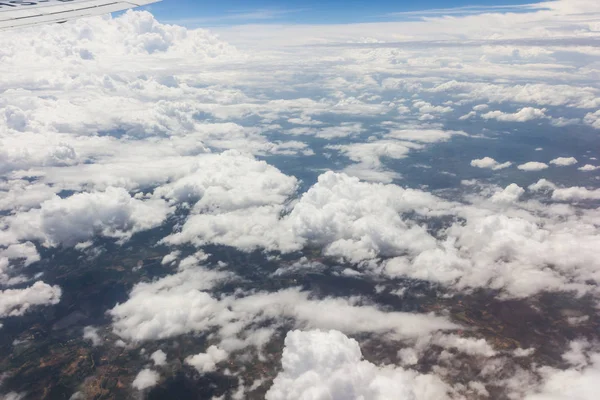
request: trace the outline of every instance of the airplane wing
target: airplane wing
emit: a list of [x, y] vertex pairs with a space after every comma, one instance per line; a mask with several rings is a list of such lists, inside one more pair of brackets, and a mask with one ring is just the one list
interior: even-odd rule
[[25, 0], [0, 0], [0, 31], [21, 27], [33, 26], [44, 24], [65, 22], [65, 21], [89, 16], [100, 15], [154, 3], [161, 0], [35, 0], [31, 1]]

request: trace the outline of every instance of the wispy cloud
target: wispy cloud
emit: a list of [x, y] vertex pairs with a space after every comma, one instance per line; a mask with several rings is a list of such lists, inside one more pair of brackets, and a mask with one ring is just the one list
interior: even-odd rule
[[208, 17], [204, 17], [183, 19], [180, 19], [164, 22], [187, 26], [194, 25], [220, 25], [243, 24], [243, 23], [260, 21], [275, 20], [290, 14], [306, 11], [306, 9], [256, 9], [258, 10], [240, 11], [233, 11], [220, 15]]
[[536, 4], [510, 5], [487, 6], [477, 5], [449, 8], [442, 8], [422, 10], [412, 11], [395, 12], [386, 14], [389, 17], [401, 17], [408, 18], [429, 17], [451, 15], [464, 15], [481, 14], [493, 12], [518, 12], [539, 10], [545, 8], [541, 2]]

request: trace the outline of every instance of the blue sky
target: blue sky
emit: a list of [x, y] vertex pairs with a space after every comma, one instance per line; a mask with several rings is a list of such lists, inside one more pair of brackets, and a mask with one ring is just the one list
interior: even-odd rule
[[319, 24], [385, 21], [418, 17], [420, 13], [412, 14], [410, 13], [435, 9], [463, 8], [455, 12], [466, 13], [498, 7], [506, 7], [506, 10], [518, 10], [518, 5], [531, 3], [534, 1], [506, 0], [487, 1], [483, 0], [424, 0], [418, 1], [366, 0], [290, 0], [285, 2], [270, 0], [228, 0], [220, 1], [190, 0], [163, 0], [162, 2], [151, 6], [151, 10], [160, 21], [175, 22], [189, 26], [206, 26], [233, 25], [251, 23], [315, 23]]

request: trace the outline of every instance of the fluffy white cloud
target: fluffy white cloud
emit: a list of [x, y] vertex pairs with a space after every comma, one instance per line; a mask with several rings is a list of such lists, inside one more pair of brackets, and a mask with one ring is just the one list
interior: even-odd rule
[[528, 188], [533, 191], [543, 191], [548, 190], [552, 191], [556, 189], [557, 187], [555, 184], [550, 181], [546, 179], [540, 179], [535, 183], [529, 186]]
[[90, 326], [85, 326], [83, 330], [83, 338], [91, 341], [93, 346], [98, 346], [102, 344], [102, 340], [98, 333], [98, 329], [96, 327]]
[[437, 377], [390, 366], [379, 367], [362, 359], [361, 349], [356, 341], [337, 331], [290, 331], [286, 337], [282, 360], [283, 371], [276, 377], [273, 384], [265, 396], [267, 400], [319, 399], [326, 398], [363, 399], [407, 399], [422, 400], [445, 399], [451, 398], [449, 387]]
[[428, 114], [447, 113], [453, 110], [451, 107], [439, 106], [435, 106], [425, 101], [420, 100], [413, 103], [413, 107], [417, 108], [421, 114]]
[[595, 166], [590, 164], [587, 164], [577, 169], [588, 172], [589, 171], [594, 171], [600, 168], [599, 166]]
[[529, 186], [529, 189], [533, 191], [543, 191], [552, 192], [552, 200], [563, 201], [570, 201], [593, 200], [600, 199], [600, 189], [588, 189], [584, 187], [569, 187], [561, 188], [555, 184], [545, 179], [542, 179], [537, 182]]
[[32, 309], [38, 306], [58, 304], [60, 300], [62, 292], [59, 286], [51, 286], [43, 282], [39, 281], [27, 288], [23, 289], [9, 289], [0, 291], [0, 317], [19, 316], [23, 315]]
[[526, 107], [515, 113], [505, 113], [501, 111], [491, 111], [487, 113], [481, 115], [482, 118], [487, 119], [495, 119], [499, 121], [508, 122], [525, 122], [536, 119], [546, 118], [546, 109], [539, 109], [531, 107]]
[[8, 244], [26, 240], [39, 240], [50, 246], [57, 246], [61, 245], [70, 246], [89, 239], [97, 235], [123, 240], [128, 239], [132, 234], [158, 226], [164, 221], [171, 210], [163, 200], [141, 200], [134, 198], [124, 189], [109, 187], [105, 192], [79, 193], [63, 199], [57, 197], [43, 202], [40, 208], [31, 210], [5, 218], [8, 228], [0, 232], [0, 241]]
[[475, 159], [470, 162], [471, 166], [479, 168], [483, 168], [487, 169], [498, 170], [504, 169], [509, 167], [513, 164], [510, 162], [499, 163], [494, 159], [489, 157], [485, 157], [481, 159]]
[[227, 352], [213, 345], [208, 348], [205, 353], [200, 353], [186, 358], [185, 363], [194, 367], [198, 372], [203, 373], [214, 371], [216, 368], [216, 364], [223, 361], [227, 359], [228, 355]]
[[577, 159], [573, 157], [559, 157], [550, 161], [550, 164], [553, 164], [557, 166], [568, 166], [573, 165], [578, 163]]
[[492, 357], [496, 355], [497, 353], [491, 345], [484, 339], [477, 339], [462, 337], [452, 334], [447, 335], [441, 334], [437, 334], [432, 337], [431, 342], [432, 343], [447, 349], [455, 349], [469, 355]]
[[584, 118], [584, 122], [589, 125], [597, 129], [600, 129], [600, 110], [595, 112], [586, 114]]
[[395, 139], [405, 141], [413, 141], [421, 143], [431, 143], [447, 141], [454, 136], [467, 136], [466, 132], [449, 130], [429, 129], [390, 129], [389, 133], [385, 134], [385, 138], [390, 139]]
[[495, 203], [513, 203], [519, 200], [520, 197], [525, 193], [524, 189], [513, 183], [508, 186], [503, 190], [496, 193], [489, 199]]
[[548, 168], [548, 165], [544, 163], [531, 161], [520, 165], [519, 164], [518, 169], [525, 171], [538, 171], [543, 170]]
[[166, 364], [167, 359], [167, 355], [160, 349], [152, 353], [150, 357], [153, 361], [156, 367], [157, 366], [162, 366]]
[[324, 246], [323, 254], [342, 257], [354, 262], [384, 256], [391, 256], [407, 252], [416, 253], [435, 247], [435, 240], [423, 227], [401, 217], [403, 212], [411, 212], [426, 215], [451, 205], [428, 193], [410, 189], [404, 189], [394, 185], [385, 185], [361, 182], [357, 179], [345, 175], [328, 172], [320, 176], [317, 183], [304, 194], [287, 217], [284, 222], [304, 244]]
[[191, 215], [180, 230], [164, 240], [172, 244], [191, 242], [195, 244], [215, 243], [235, 246], [245, 250], [250, 250], [258, 247], [288, 249], [298, 248], [288, 233], [275, 231], [280, 215], [284, 210], [288, 199], [295, 193], [297, 186], [296, 178], [285, 175], [275, 168], [262, 161], [256, 161], [253, 157], [241, 155], [236, 152], [226, 152], [220, 155], [205, 158], [203, 167], [194, 173], [156, 189], [154, 195], [168, 199], [172, 202], [186, 202], [193, 206]]
[[203, 290], [209, 289], [221, 281], [232, 277], [228, 273], [208, 270], [196, 267], [191, 267], [172, 275], [151, 283], [139, 283], [132, 290], [128, 301], [113, 308], [110, 313], [115, 320], [114, 329], [119, 335], [127, 339], [140, 340], [165, 338], [189, 332], [195, 329], [201, 330], [207, 325], [210, 318], [215, 310], [221, 311], [220, 307], [212, 310], [212, 307], [219, 303]]
[[155, 371], [148, 369], [143, 369], [138, 373], [136, 377], [132, 383], [132, 386], [136, 389], [141, 391], [152, 387], [156, 385], [160, 379], [160, 375]]
[[600, 199], [600, 189], [595, 189], [591, 190], [583, 187], [568, 187], [554, 190], [552, 197], [553, 199], [561, 201], [567, 201], [590, 200], [595, 200]]
[[591, 400], [597, 398], [597, 382], [600, 377], [600, 354], [591, 350], [590, 343], [584, 340], [576, 340], [570, 343], [570, 350], [563, 354], [563, 359], [571, 365], [571, 368], [560, 370], [553, 368], [544, 366], [538, 369], [538, 373], [542, 376], [542, 381], [538, 388], [531, 390], [529, 394], [524, 398], [527, 400], [544, 400], [548, 399], [557, 400], [577, 399], [580, 400]]
[[386, 183], [390, 183], [394, 178], [399, 178], [398, 174], [391, 171], [387, 171], [383, 165], [382, 158], [400, 159], [406, 157], [409, 152], [413, 149], [419, 149], [423, 147], [414, 143], [389, 140], [378, 140], [373, 142], [363, 143], [357, 143], [346, 145], [330, 145], [326, 147], [329, 149], [338, 150], [356, 163], [344, 169], [346, 174], [368, 181], [378, 181]]
[[[263, 199], [272, 199], [273, 204], [244, 209], [234, 209], [227, 213], [227, 204], [221, 209], [215, 209], [215, 213], [205, 213], [194, 215], [187, 219], [181, 230], [165, 239], [167, 243], [176, 244], [189, 242], [197, 244], [212, 243], [231, 245], [244, 249], [262, 248], [284, 251], [298, 250], [307, 245], [317, 245], [323, 247], [323, 253], [332, 256], [343, 257], [353, 262], [385, 256], [391, 256], [406, 252], [419, 252], [435, 246], [435, 241], [425, 228], [400, 215], [405, 212], [414, 212], [425, 215], [440, 213], [440, 209], [448, 208], [452, 205], [428, 193], [410, 189], [404, 189], [394, 185], [385, 185], [363, 182], [343, 174], [329, 172], [320, 176], [317, 183], [300, 197], [287, 216], [280, 218], [285, 199], [276, 183], [268, 187], [269, 192], [264, 192]], [[284, 188], [291, 191], [294, 185], [286, 184]], [[269, 194], [275, 189], [276, 195]]]
[[[438, 282], [458, 288], [471, 287], [485, 287], [499, 289], [509, 296], [524, 297], [543, 290], [572, 290], [580, 292], [595, 291], [594, 287], [588, 285], [590, 279], [599, 278], [600, 265], [595, 260], [593, 249], [598, 245], [598, 231], [593, 222], [597, 217], [595, 210], [579, 216], [571, 209], [562, 205], [545, 206], [536, 202], [522, 202], [518, 199], [523, 193], [523, 189], [513, 184], [501, 191], [497, 191], [488, 198], [475, 197], [471, 200], [476, 204], [455, 210], [456, 214], [464, 217], [465, 223], [455, 223], [444, 231], [444, 238], [436, 242], [436, 247], [419, 253], [413, 257], [401, 256], [385, 261], [380, 272], [392, 276], [406, 276]], [[539, 181], [534, 187], [553, 190], [552, 183]], [[552, 270], [546, 267], [552, 265]]]
[[243, 337], [243, 333], [249, 327], [263, 324], [268, 321], [294, 320], [297, 326], [326, 329], [336, 329], [349, 333], [372, 332], [396, 338], [414, 337], [443, 329], [453, 329], [457, 327], [446, 319], [429, 314], [416, 314], [396, 312], [386, 312], [373, 305], [361, 304], [354, 298], [338, 298], [312, 299], [309, 293], [294, 288], [272, 293], [262, 292], [215, 297], [207, 291], [224, 281], [233, 278], [231, 274], [197, 267], [189, 267], [175, 274], [150, 283], [139, 283], [133, 288], [127, 301], [114, 307], [109, 313], [113, 319], [113, 328], [116, 334], [128, 340], [139, 341], [163, 339], [192, 332], [201, 332], [216, 328], [222, 341], [219, 347], [229, 351], [252, 344], [262, 346], [272, 333], [270, 329]]
[[15, 275], [15, 270], [10, 266], [22, 262], [22, 265], [26, 267], [40, 260], [41, 258], [34, 244], [30, 242], [23, 242], [25, 243], [11, 244], [4, 248], [0, 248], [0, 284], [11, 285], [27, 280], [23, 275]]

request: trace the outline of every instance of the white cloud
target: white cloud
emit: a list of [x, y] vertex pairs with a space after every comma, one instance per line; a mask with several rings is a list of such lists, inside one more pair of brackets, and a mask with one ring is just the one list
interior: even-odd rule
[[451, 107], [445, 106], [435, 106], [430, 103], [425, 101], [420, 100], [413, 102], [413, 107], [417, 108], [421, 114], [432, 114], [447, 113], [453, 110]]
[[[597, 277], [600, 266], [595, 260], [593, 248], [598, 245], [598, 231], [593, 222], [597, 217], [594, 210], [590, 215], [577, 215], [573, 209], [559, 205], [545, 205], [535, 202], [518, 201], [524, 190], [516, 185], [509, 185], [505, 190], [492, 192], [487, 199], [476, 196], [471, 199], [475, 205], [453, 211], [466, 219], [464, 223], [457, 222], [443, 232], [445, 237], [438, 241], [435, 248], [419, 252], [414, 256], [400, 256], [383, 262], [380, 272], [390, 276], [405, 276], [437, 282], [460, 289], [467, 287], [486, 287], [501, 290], [506, 297], [525, 297], [543, 290], [573, 290], [579, 292], [595, 291], [594, 286], [588, 286], [590, 277]], [[533, 185], [536, 189], [547, 188], [553, 190], [552, 184], [546, 181]]]
[[150, 357], [153, 361], [156, 367], [157, 366], [161, 366], [166, 365], [167, 357], [166, 353], [159, 349], [153, 353], [152, 353]]
[[481, 115], [482, 118], [487, 119], [495, 119], [499, 121], [508, 122], [526, 122], [532, 120], [539, 119], [548, 117], [545, 115], [546, 109], [539, 109], [532, 107], [526, 107], [515, 113], [505, 113], [501, 111], [491, 111], [487, 113]]
[[556, 185], [550, 181], [546, 179], [541, 179], [535, 183], [530, 185], [528, 188], [533, 191], [543, 191], [545, 190], [552, 191], [558, 188]]
[[382, 399], [403, 398], [419, 400], [450, 399], [450, 388], [437, 377], [389, 366], [379, 367], [367, 361], [363, 361], [360, 347], [356, 341], [337, 331], [324, 332], [320, 331], [293, 331], [288, 333], [282, 358], [283, 371], [279, 373], [265, 397], [269, 400], [316, 399], [327, 398], [361, 399]]
[[[428, 214], [434, 209], [449, 207], [448, 203], [428, 193], [396, 186], [367, 183], [343, 174], [329, 172], [320, 176], [317, 183], [296, 202], [288, 215], [280, 218], [285, 198], [279, 192], [279, 186], [275, 184], [269, 186], [269, 192], [263, 193], [263, 198], [272, 200], [274, 204], [227, 212], [227, 205], [217, 210], [216, 214], [205, 213], [189, 216], [181, 231], [166, 238], [166, 242], [173, 244], [190, 242], [195, 244], [216, 243], [234, 246], [246, 250], [260, 247], [272, 250], [288, 251], [297, 250], [307, 245], [324, 246], [323, 253], [332, 256], [343, 257], [353, 262], [385, 256], [391, 256], [406, 252], [418, 252], [435, 246], [435, 241], [425, 229], [400, 215], [404, 212], [414, 212]], [[285, 185], [285, 190], [291, 189], [294, 185]], [[276, 195], [270, 194], [273, 189]]]
[[494, 357], [497, 353], [492, 346], [487, 343], [485, 339], [477, 339], [462, 337], [453, 334], [447, 335], [438, 334], [433, 337], [432, 343], [447, 349], [456, 349], [466, 354], [471, 355], [489, 357]]
[[592, 113], [589, 113], [585, 115], [584, 120], [585, 123], [597, 129], [600, 129], [600, 110]]
[[155, 371], [148, 369], [143, 369], [138, 373], [136, 377], [132, 383], [132, 386], [136, 389], [141, 391], [152, 387], [156, 385], [160, 379], [160, 375]]
[[589, 189], [582, 187], [569, 187], [567, 188], [562, 188], [554, 190], [552, 197], [554, 200], [565, 201], [594, 200], [600, 199], [600, 189]]
[[539, 368], [538, 372], [542, 378], [540, 386], [530, 391], [525, 398], [527, 400], [544, 400], [548, 399], [557, 400], [577, 399], [580, 400], [591, 400], [597, 398], [597, 383], [600, 378], [600, 354], [591, 350], [590, 345], [587, 341], [577, 340], [570, 343], [570, 350], [562, 356], [571, 366], [571, 368], [560, 370], [545, 366]]
[[458, 131], [431, 129], [391, 129], [385, 136], [385, 138], [406, 141], [413, 141], [423, 143], [432, 143], [446, 141], [457, 135], [460, 136], [467, 136], [466, 132]]
[[543, 170], [548, 168], [548, 165], [544, 163], [531, 161], [520, 165], [519, 164], [518, 169], [525, 171], [538, 171]]
[[550, 161], [550, 164], [553, 164], [557, 166], [568, 166], [573, 165], [578, 163], [577, 159], [573, 157], [559, 157]]
[[368, 181], [378, 181], [389, 184], [392, 180], [401, 177], [396, 173], [386, 170], [382, 162], [382, 158], [400, 159], [405, 158], [412, 149], [418, 149], [423, 147], [420, 145], [408, 142], [403, 142], [391, 140], [378, 140], [373, 142], [363, 143], [356, 143], [348, 145], [330, 145], [326, 147], [329, 149], [338, 150], [356, 163], [344, 169], [346, 174]]
[[15, 274], [15, 268], [12, 267], [21, 262], [25, 268], [35, 262], [39, 261], [41, 258], [34, 244], [30, 242], [26, 242], [22, 243], [9, 245], [4, 248], [0, 248], [0, 283], [6, 285], [11, 285], [26, 281], [26, 277], [21, 275]]
[[414, 337], [443, 329], [453, 329], [457, 327], [446, 319], [429, 314], [416, 314], [396, 312], [386, 312], [373, 305], [361, 304], [354, 298], [335, 298], [313, 299], [309, 293], [294, 288], [272, 293], [261, 292], [215, 297], [208, 292], [212, 287], [233, 278], [229, 273], [207, 270], [200, 267], [191, 267], [151, 283], [139, 283], [133, 288], [127, 301], [114, 307], [109, 313], [113, 319], [113, 328], [116, 334], [127, 340], [138, 341], [163, 339], [193, 332], [201, 332], [216, 328], [222, 343], [218, 346], [229, 352], [251, 344], [262, 346], [272, 333], [270, 329], [246, 336], [241, 334], [251, 325], [260, 325], [268, 321], [293, 320], [297, 326], [325, 329], [337, 329], [348, 333], [371, 332], [398, 338]]
[[9, 228], [0, 233], [0, 242], [14, 243], [20, 240], [39, 240], [50, 246], [56, 246], [60, 245], [71, 246], [91, 238], [96, 234], [115, 239], [124, 240], [128, 239], [132, 234], [158, 226], [164, 221], [170, 211], [165, 202], [161, 200], [148, 200], [144, 201], [132, 198], [128, 192], [121, 188], [109, 187], [106, 191], [100, 192], [74, 194], [64, 199], [58, 198], [44, 201], [39, 209], [34, 209], [5, 218]]
[[588, 172], [589, 171], [594, 171], [600, 168], [599, 166], [595, 166], [590, 164], [587, 164], [577, 169]]
[[59, 304], [62, 292], [59, 286], [51, 286], [43, 282], [39, 281], [27, 288], [23, 289], [9, 289], [0, 291], [0, 317], [17, 316], [23, 315], [38, 306]]
[[521, 196], [525, 193], [524, 189], [513, 183], [508, 186], [503, 190], [496, 193], [489, 199], [495, 203], [513, 203], [519, 200]]
[[174, 275], [166, 277], [152, 283], [138, 283], [131, 291], [129, 301], [119, 304], [109, 311], [114, 320], [113, 327], [116, 333], [126, 339], [136, 340], [159, 339], [178, 335], [192, 331], [196, 329], [200, 330], [207, 326], [210, 317], [214, 311], [221, 308], [210, 309], [217, 305], [217, 301], [204, 291], [213, 287], [223, 280], [230, 279], [231, 275], [225, 272], [211, 271], [201, 268], [194, 267], [185, 269]]
[[100, 346], [102, 343], [102, 338], [99, 336], [97, 328], [92, 326], [86, 326], [83, 330], [83, 338], [91, 341], [93, 346]]
[[529, 186], [529, 189], [533, 191], [546, 191], [552, 193], [552, 199], [558, 201], [570, 201], [593, 200], [600, 199], [600, 189], [588, 189], [584, 187], [568, 187], [562, 188], [551, 182], [545, 179], [541, 179], [536, 183]]
[[416, 253], [435, 247], [435, 241], [423, 227], [401, 217], [402, 212], [412, 211], [422, 214], [428, 214], [433, 209], [443, 208], [446, 203], [432, 195], [417, 190], [403, 189], [398, 186], [366, 183], [342, 174], [329, 173], [320, 176], [317, 183], [304, 194], [287, 217], [284, 222], [299, 240], [306, 244], [324, 246], [323, 253], [327, 255], [342, 257], [353, 262], [384, 256], [391, 256], [407, 252]]
[[6, 395], [1, 395], [2, 400], [20, 400], [26, 397], [26, 393], [9, 392], [10, 393], [4, 394]]
[[214, 371], [216, 368], [216, 364], [223, 361], [227, 359], [228, 356], [227, 352], [213, 345], [208, 348], [205, 353], [200, 353], [193, 356], [190, 356], [185, 359], [185, 363], [192, 366], [200, 373], [204, 373]]
[[528, 357], [534, 354], [535, 352], [535, 348], [531, 348], [525, 349], [518, 347], [520, 348], [515, 349], [513, 352], [514, 357]]
[[508, 162], [500, 163], [489, 157], [485, 157], [481, 159], [476, 159], [472, 160], [470, 164], [474, 167], [487, 169], [498, 170], [504, 169], [510, 167], [513, 163], [506, 161]]

